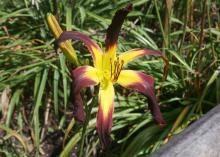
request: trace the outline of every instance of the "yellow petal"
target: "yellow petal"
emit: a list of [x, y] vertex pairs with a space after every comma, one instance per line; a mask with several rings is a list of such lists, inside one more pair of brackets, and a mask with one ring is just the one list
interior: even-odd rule
[[140, 76], [138, 72], [131, 70], [122, 70], [117, 81], [117, 83], [118, 83], [124, 87], [127, 87], [133, 84], [138, 83], [143, 83], [143, 80]]
[[117, 83], [126, 88], [133, 89], [143, 94], [148, 97], [149, 107], [150, 110], [156, 122], [160, 124], [160, 125], [164, 125], [166, 123], [162, 116], [156, 97], [154, 87], [154, 78], [141, 72], [130, 70], [122, 70], [117, 81]]
[[163, 54], [159, 51], [157, 51], [149, 49], [143, 48], [144, 49], [139, 48], [137, 49], [133, 49], [128, 51], [121, 54], [120, 53], [119, 59], [124, 61], [124, 65], [128, 63], [129, 62], [133, 61], [133, 60], [141, 57], [145, 55], [161, 56], [163, 56]]
[[72, 94], [74, 109], [74, 116], [77, 120], [82, 122], [83, 121], [85, 120], [85, 114], [83, 108], [83, 102], [80, 93], [81, 89], [82, 89], [86, 87], [97, 85], [99, 83], [99, 79], [97, 73], [97, 69], [90, 66], [82, 66], [77, 68], [72, 71], [73, 83], [73, 90]]
[[72, 71], [72, 74], [74, 82], [74, 87], [75, 89], [73, 90], [79, 92], [80, 89], [88, 86], [86, 85], [91, 83], [88, 82], [94, 82], [94, 84], [98, 84], [99, 82], [99, 78], [98, 73], [99, 73], [97, 69], [91, 66], [81, 66], [77, 68]]
[[121, 61], [123, 60], [124, 65], [128, 63], [129, 62], [133, 61], [133, 60], [141, 57], [145, 55], [150, 55], [157, 56], [162, 58], [165, 64], [164, 68], [163, 79], [164, 80], [166, 79], [169, 69], [169, 62], [168, 60], [162, 52], [154, 50], [143, 48], [137, 48], [139, 49], [134, 49], [123, 53], [119, 56], [119, 60]]
[[[72, 46], [70, 41], [66, 41], [59, 45], [59, 46], [69, 61], [76, 64], [77, 65], [79, 64], [77, 56], [73, 47]], [[47, 16], [47, 19], [48, 25], [53, 34], [56, 39], [59, 38], [59, 37], [63, 31], [60, 26], [56, 19], [53, 15], [49, 13]]]
[[96, 125], [98, 134], [101, 142], [104, 147], [106, 148], [110, 143], [110, 134], [112, 126], [112, 115], [114, 111], [114, 91], [113, 84], [109, 81], [107, 82], [104, 83], [106, 84], [102, 84], [100, 85], [99, 98], [99, 108], [97, 116], [97, 121]]

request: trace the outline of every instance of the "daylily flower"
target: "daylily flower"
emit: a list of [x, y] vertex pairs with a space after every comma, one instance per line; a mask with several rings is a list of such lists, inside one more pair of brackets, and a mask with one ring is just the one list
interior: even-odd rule
[[99, 107], [97, 115], [97, 121], [96, 126], [97, 130], [101, 143], [105, 148], [109, 145], [110, 139], [110, 134], [112, 126], [112, 115], [114, 111], [114, 99], [115, 93], [113, 85], [118, 84], [126, 88], [133, 89], [143, 94], [148, 97], [149, 104], [149, 108], [156, 122], [161, 125], [165, 125], [165, 121], [162, 116], [159, 106], [156, 99], [154, 88], [154, 78], [150, 76], [138, 71], [128, 70], [123, 70], [123, 68], [128, 62], [146, 55], [161, 56], [167, 64], [168, 62], [161, 52], [144, 48], [133, 49], [129, 51], [122, 53], [117, 57], [116, 54], [118, 35], [124, 20], [127, 15], [133, 6], [129, 5], [122, 9], [117, 11], [107, 31], [106, 40], [105, 42], [106, 46], [105, 52], [93, 41], [87, 36], [79, 32], [75, 32], [69, 31], [63, 32], [57, 41], [57, 45], [69, 39], [79, 40], [83, 42], [87, 47], [92, 56], [94, 64], [94, 67], [88, 65], [79, 67], [72, 71], [72, 75], [74, 82], [73, 88], [74, 92], [74, 109], [76, 119], [80, 121], [84, 121], [85, 115], [83, 108], [83, 104], [80, 92], [81, 89], [87, 87], [97, 85], [99, 84]]

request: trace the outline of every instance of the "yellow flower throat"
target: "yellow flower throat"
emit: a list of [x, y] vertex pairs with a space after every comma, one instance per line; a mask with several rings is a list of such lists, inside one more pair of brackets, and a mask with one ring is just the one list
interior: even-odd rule
[[101, 82], [101, 86], [105, 87], [106, 85], [109, 81], [113, 83], [115, 83], [117, 80], [123, 67], [124, 63], [124, 61], [119, 59], [119, 58], [114, 59], [110, 58], [108, 58], [103, 59], [103, 67], [101, 71], [100, 70], [101, 75], [100, 82]]

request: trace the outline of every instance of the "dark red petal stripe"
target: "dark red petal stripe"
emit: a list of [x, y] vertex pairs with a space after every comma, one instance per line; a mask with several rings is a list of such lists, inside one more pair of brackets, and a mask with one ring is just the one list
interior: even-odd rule
[[106, 45], [106, 53], [108, 50], [111, 46], [116, 44], [118, 39], [119, 33], [123, 23], [127, 15], [132, 9], [132, 4], [127, 5], [125, 8], [124, 8], [117, 11], [114, 16], [112, 22], [108, 28], [107, 31], [105, 43]]
[[98, 84], [94, 81], [90, 79], [83, 76], [86, 70], [86, 66], [84, 66], [82, 67], [76, 68], [76, 69], [72, 71], [72, 75], [73, 81], [72, 87], [73, 91], [72, 95], [74, 108], [74, 117], [75, 117], [77, 121], [83, 122], [85, 119], [85, 113], [83, 107], [83, 103], [82, 98], [80, 94], [80, 90], [83, 88]]
[[98, 53], [101, 52], [101, 48], [93, 41], [86, 35], [82, 33], [75, 31], [64, 31], [56, 41], [55, 44], [55, 49], [57, 49], [59, 44], [67, 40], [73, 39], [74, 40], [79, 40], [83, 42], [86, 46], [91, 54], [94, 60], [95, 60], [95, 55], [93, 47], [94, 48], [98, 50]]
[[149, 104], [149, 108], [156, 122], [161, 125], [165, 125], [166, 123], [160, 111], [159, 104], [158, 106], [157, 100], [154, 89], [154, 81], [153, 77], [152, 77], [141, 72], [138, 72], [138, 75], [142, 78], [143, 82], [131, 84], [127, 87], [133, 89], [134, 89], [148, 97]]

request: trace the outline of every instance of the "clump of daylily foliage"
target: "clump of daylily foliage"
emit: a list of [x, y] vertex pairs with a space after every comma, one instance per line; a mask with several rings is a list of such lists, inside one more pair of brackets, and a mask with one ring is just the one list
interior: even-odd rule
[[72, 70], [73, 89], [73, 95], [74, 115], [77, 120], [81, 122], [85, 122], [85, 115], [82, 98], [80, 92], [84, 88], [92, 86], [99, 85], [99, 96], [98, 94], [99, 107], [97, 115], [97, 121], [96, 126], [99, 138], [103, 147], [106, 148], [110, 143], [110, 136], [112, 125], [112, 117], [114, 110], [114, 95], [115, 97], [114, 85], [118, 84], [123, 87], [129, 89], [133, 89], [145, 95], [148, 99], [149, 108], [155, 120], [159, 125], [163, 125], [166, 123], [160, 111], [160, 110], [155, 93], [154, 84], [154, 78], [139, 71], [123, 69], [126, 64], [145, 55], [159, 56], [166, 62], [165, 71], [165, 76], [168, 69], [168, 62], [165, 56], [159, 51], [142, 48], [136, 48], [120, 54], [119, 56], [116, 55], [117, 49], [117, 42], [120, 30], [127, 15], [132, 9], [132, 5], [130, 3], [128, 6], [117, 11], [110, 25], [107, 30], [105, 42], [105, 50], [102, 50], [97, 43], [83, 33], [74, 31], [62, 31], [54, 16], [50, 15], [48, 17], [48, 22], [56, 38], [56, 45], [60, 47], [69, 60], [74, 61], [78, 66], [78, 61], [74, 51], [71, 47], [69, 39], [78, 40], [82, 41], [88, 49], [91, 54], [93, 61], [93, 66], [87, 65], [80, 66]]

